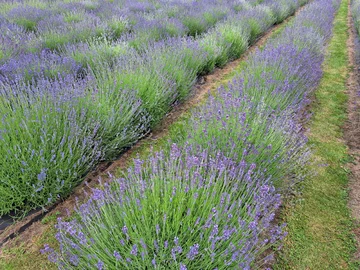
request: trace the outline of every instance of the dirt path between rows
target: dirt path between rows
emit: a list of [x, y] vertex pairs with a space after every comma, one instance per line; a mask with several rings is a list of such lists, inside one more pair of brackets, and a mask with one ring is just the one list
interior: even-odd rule
[[[185, 102], [175, 107], [165, 118], [158, 127], [149, 134], [149, 136], [141, 140], [125, 153], [117, 160], [100, 164], [95, 171], [88, 174], [82, 182], [67, 199], [48, 209], [47, 213], [39, 212], [35, 213], [16, 223], [7, 227], [4, 231], [0, 231], [0, 247], [12, 247], [20, 244], [25, 248], [30, 250], [37, 249], [34, 245], [36, 239], [38, 239], [44, 232], [48, 230], [50, 225], [41, 223], [41, 219], [59, 212], [59, 216], [67, 216], [74, 208], [76, 201], [84, 201], [90, 192], [90, 189], [98, 184], [99, 176], [104, 183], [109, 179], [108, 174], [116, 172], [116, 170], [127, 167], [132, 156], [144, 145], [150, 145], [167, 135], [171, 124], [175, 122], [185, 113], [205, 100], [209, 92], [216, 89], [221, 81], [222, 83], [226, 78], [241, 62], [246, 60], [253, 51], [264, 45], [268, 38], [272, 36], [275, 31], [294, 17], [304, 8], [302, 6], [294, 15], [289, 17], [282, 23], [273, 27], [263, 35], [243, 54], [241, 58], [227, 64], [224, 68], [215, 70], [212, 74], [202, 77], [194, 87], [192, 96]], [[0, 248], [0, 257], [3, 255]]]
[[347, 108], [348, 117], [344, 129], [345, 140], [349, 148], [349, 153], [353, 160], [348, 164], [351, 171], [349, 186], [349, 202], [348, 204], [356, 224], [354, 231], [356, 242], [357, 250], [353, 257], [356, 261], [360, 259], [360, 97], [359, 92], [360, 80], [359, 59], [360, 45], [353, 22], [351, 12], [350, 1], [349, 1], [348, 24], [349, 38], [347, 42], [350, 71], [349, 69], [349, 77], [347, 81], [347, 93], [349, 98]]

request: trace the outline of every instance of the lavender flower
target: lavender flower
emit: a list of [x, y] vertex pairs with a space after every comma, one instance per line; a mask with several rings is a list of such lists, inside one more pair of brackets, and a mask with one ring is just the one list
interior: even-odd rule
[[[260, 241], [258, 235], [266, 230], [270, 233], [268, 243], [273, 243], [273, 239], [281, 239], [282, 227], [274, 227], [271, 223], [274, 217], [273, 212], [280, 206], [280, 197], [264, 178], [253, 167], [250, 175], [241, 165], [219, 154], [212, 158], [206, 151], [198, 148], [198, 154], [192, 154], [191, 145], [181, 148], [174, 143], [168, 156], [161, 152], [155, 153], [145, 161], [136, 161], [135, 169], [130, 170], [125, 178], [114, 181], [112, 186], [103, 186], [102, 200], [91, 200], [77, 210], [78, 218], [71, 223], [60, 221], [57, 226], [61, 251], [59, 255], [73, 252], [77, 248], [71, 243], [75, 243], [81, 248], [78, 232], [82, 232], [86, 238], [94, 237], [94, 243], [86, 248], [86, 255], [99, 250], [117, 250], [111, 255], [117, 258], [116, 262], [126, 268], [150, 267], [175, 266], [180, 264], [190, 269], [198, 256], [208, 266], [221, 268], [220, 261], [226, 261], [230, 267], [244, 261], [251, 266], [255, 257], [248, 258], [243, 256], [249, 249], [256, 253]], [[167, 194], [172, 197], [171, 208], [168, 208], [169, 201], [159, 194]], [[208, 252], [209, 248], [220, 251], [213, 256], [218, 259], [213, 259]], [[117, 238], [109, 235], [125, 238], [124, 245], [120, 245]], [[108, 233], [109, 240], [105, 242], [101, 241], [104, 233]], [[106, 267], [114, 267], [113, 260], [108, 260]], [[144, 237], [139, 237], [137, 228], [141, 228]], [[225, 252], [228, 247], [231, 242], [232, 251]], [[99, 234], [92, 233], [94, 229], [103, 232]], [[69, 262], [65, 260], [61, 261], [67, 266]], [[136, 201], [141, 200], [141, 207]], [[113, 215], [107, 216], [109, 210]], [[172, 193], [176, 186], [176, 194]], [[181, 224], [189, 224], [189, 228]], [[231, 255], [237, 250], [236, 256]], [[159, 223], [162, 228], [159, 233]], [[197, 207], [201, 205], [201, 212]], [[116, 226], [121, 223], [126, 225]], [[196, 192], [199, 196], [193, 196]], [[125, 217], [131, 217], [130, 221]], [[154, 239], [146, 235], [151, 235]]]

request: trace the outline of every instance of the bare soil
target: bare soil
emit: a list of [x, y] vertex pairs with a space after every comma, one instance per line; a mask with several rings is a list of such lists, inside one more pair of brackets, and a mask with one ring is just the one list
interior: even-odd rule
[[[35, 248], [34, 243], [51, 225], [42, 223], [41, 219], [48, 216], [57, 214], [58, 217], [66, 217], [72, 212], [77, 202], [85, 201], [92, 188], [97, 187], [99, 178], [104, 182], [109, 181], [109, 174], [114, 174], [117, 170], [126, 168], [133, 157], [133, 154], [137, 152], [141, 146], [150, 144], [168, 135], [169, 127], [187, 112], [205, 100], [209, 93], [217, 88], [220, 82], [224, 81], [228, 75], [236, 69], [242, 61], [245, 61], [253, 51], [264, 45], [269, 37], [281, 26], [303, 9], [301, 7], [295, 14], [287, 19], [282, 23], [271, 28], [265, 33], [238, 59], [229, 63], [223, 68], [214, 70], [214, 72], [206, 76], [201, 77], [198, 82], [194, 87], [192, 91], [193, 94], [185, 102], [174, 107], [173, 109], [153, 131], [145, 138], [141, 140], [123, 154], [115, 161], [102, 163], [93, 171], [88, 174], [81, 183], [68, 198], [47, 209], [47, 212], [40, 211], [28, 216], [22, 220], [15, 223], [9, 226], [3, 231], [0, 230], [0, 247], [12, 247], [20, 245], [26, 249], [31, 250]], [[0, 248], [0, 256], [3, 255]]]
[[355, 261], [360, 260], [360, 94], [360, 81], [359, 58], [360, 46], [355, 28], [353, 22], [351, 14], [350, 1], [349, 2], [348, 24], [349, 38], [347, 42], [348, 50], [349, 64], [350, 68], [349, 73], [349, 77], [347, 81], [347, 93], [349, 98], [347, 108], [348, 117], [344, 129], [345, 140], [349, 148], [349, 153], [353, 160], [348, 164], [351, 171], [349, 186], [349, 202], [348, 204], [356, 224], [354, 231], [357, 244], [357, 250], [354, 256]]

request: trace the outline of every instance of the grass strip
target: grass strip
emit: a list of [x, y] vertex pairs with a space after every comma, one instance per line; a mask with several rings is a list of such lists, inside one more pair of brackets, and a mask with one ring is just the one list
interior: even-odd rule
[[348, 198], [347, 188], [348, 180], [348, 171], [346, 167], [349, 157], [345, 143], [342, 139], [343, 135], [342, 127], [347, 116], [346, 111], [347, 98], [346, 91], [346, 83], [349, 72], [349, 62], [347, 50], [348, 29], [347, 25], [348, 1], [343, 0], [334, 22], [333, 36], [329, 44], [325, 60], [323, 64], [323, 77], [315, 94], [315, 100], [311, 108], [313, 114], [310, 124], [309, 141], [313, 151], [313, 163], [309, 168], [316, 173], [305, 180], [302, 184], [300, 193], [287, 202], [282, 213], [282, 218], [288, 225], [288, 236], [274, 269], [357, 269], [360, 265], [350, 260], [355, 249], [354, 238], [352, 232], [353, 224], [347, 204]]

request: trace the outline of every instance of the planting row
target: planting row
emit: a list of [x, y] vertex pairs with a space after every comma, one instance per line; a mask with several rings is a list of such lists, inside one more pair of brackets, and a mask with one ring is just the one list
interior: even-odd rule
[[357, 33], [360, 34], [360, 1], [356, 0], [352, 0], [351, 3], [351, 10], [353, 18], [353, 20]]
[[[127, 3], [118, 11], [119, 3], [105, 3], [90, 11], [86, 11], [93, 17], [104, 9], [112, 7], [116, 15], [126, 22], [132, 21], [135, 25], [130, 27], [123, 36], [112, 38], [105, 34], [98, 37], [91, 37], [102, 31], [95, 29], [111, 16], [104, 17], [104, 15], [96, 17], [97, 25], [85, 17], [80, 20], [80, 28], [74, 33], [62, 25], [58, 27], [55, 22], [45, 20], [43, 24], [47, 25], [52, 34], [46, 40], [45, 44], [39, 45], [37, 39], [43, 38], [41, 32], [37, 31], [38, 37], [31, 37], [31, 33], [11, 22], [11, 18], [18, 16], [20, 21], [26, 20], [21, 16], [32, 18], [32, 8], [28, 6], [15, 8], [9, 12], [8, 19], [0, 18], [0, 29], [3, 29], [0, 38], [2, 42], [2, 51], [0, 59], [0, 81], [7, 82], [22, 80], [28, 81], [37, 80], [42, 76], [52, 78], [69, 74], [81, 79], [91, 71], [94, 72], [96, 68], [103, 68], [104, 64], [112, 66], [114, 58], [123, 56], [130, 48], [142, 51], [146, 50], [150, 43], [177, 37], [196, 36], [203, 34], [208, 36], [204, 41], [203, 47], [218, 43], [217, 39], [224, 39], [229, 43], [229, 37], [218, 37], [217, 32], [223, 33], [229, 29], [229, 24], [233, 24], [241, 18], [241, 24], [247, 23], [250, 30], [251, 39], [255, 38], [263, 29], [276, 22], [280, 22], [295, 11], [300, 1], [292, 1], [286, 0], [280, 4], [271, 0], [255, 7], [246, 2], [229, 0], [219, 3], [215, 1], [202, 1], [160, 4], [162, 8], [157, 10], [162, 17], [154, 19], [155, 14], [131, 10], [134, 3]], [[78, 3], [66, 4], [60, 3], [51, 10], [40, 9], [35, 13], [46, 14], [45, 18], [49, 20], [55, 20], [53, 12], [63, 12], [81, 17], [82, 12], [72, 13], [68, 10], [64, 11], [62, 5], [74, 7], [69, 9], [86, 9], [86, 5]], [[191, 35], [184, 25], [180, 22], [174, 24], [177, 15], [191, 22], [189, 26], [196, 27], [189, 32], [197, 33]], [[170, 11], [171, 15], [176, 10], [171, 19], [172, 21], [167, 20]], [[172, 29], [173, 34], [168, 33], [168, 29]], [[66, 25], [74, 21], [64, 22]], [[205, 33], [209, 28], [211, 33]], [[58, 15], [64, 20], [63, 15]], [[216, 26], [218, 21], [221, 26]], [[87, 28], [85, 24], [91, 24]], [[220, 59], [223, 61], [220, 65], [227, 59]], [[79, 31], [84, 33], [79, 35]], [[175, 31], [174, 27], [179, 29]]]
[[[0, 81], [0, 159], [0, 216], [6, 214], [19, 215], [35, 208], [52, 204], [61, 197], [69, 194], [87, 172], [93, 168], [99, 161], [116, 157], [124, 149], [130, 146], [148, 132], [150, 128], [157, 124], [170, 109], [173, 104], [186, 98], [198, 75], [208, 72], [243, 53], [254, 39], [269, 28], [276, 20], [280, 20], [294, 12], [305, 0], [297, 1], [289, 0], [283, 1], [281, 10], [276, 1], [269, 1], [265, 4], [253, 7], [244, 3], [245, 9], [221, 22], [204, 34], [195, 39], [190, 37], [170, 38], [157, 42], [151, 42], [138, 51], [125, 43], [116, 47], [117, 56], [113, 57], [104, 46], [96, 49], [75, 47], [72, 51], [73, 58], [62, 58], [50, 51], [43, 51], [38, 55], [14, 63], [16, 72], [3, 76], [4, 80]], [[78, 57], [85, 57], [89, 69], [79, 69], [78, 62], [74, 61]], [[2, 71], [5, 75], [5, 70], [13, 70], [11, 65], [5, 64]], [[285, 8], [287, 13], [278, 12]]]
[[[150, 40], [158, 40], [166, 37], [183, 36], [195, 36], [203, 33], [220, 21], [262, 1], [249, 1], [227, 0], [217, 1], [211, 0], [195, 1], [191, 0], [181, 1], [132, 1], [116, 0], [112, 1], [99, 0], [95, 1], [53, 1], [49, 2], [43, 1], [7, 1], [0, 4], [0, 28], [4, 30], [0, 35], [1, 44], [0, 51], [0, 62], [15, 57], [20, 53], [29, 53], [39, 51], [43, 49], [60, 50], [65, 44], [83, 42], [94, 39], [104, 39], [110, 42], [120, 39], [129, 41], [134, 47], [138, 47]], [[284, 19], [289, 11], [289, 5], [282, 5], [282, 0], [274, 4], [274, 11], [279, 20]]]
[[320, 80], [322, 74], [321, 69], [326, 43], [331, 36], [332, 22], [340, 1], [326, 0], [316, 0], [303, 10], [287, 28], [261, 50], [256, 51], [238, 76], [226, 87], [221, 87], [206, 103], [195, 110], [183, 127], [179, 127], [172, 140], [162, 151], [153, 153], [145, 160], [134, 159], [134, 165], [123, 176], [94, 189], [90, 199], [76, 208], [76, 215], [69, 221], [58, 219], [56, 238], [60, 245], [60, 250], [56, 252], [47, 244], [43, 251], [61, 269], [251, 269], [260, 267], [270, 259], [270, 248], [279, 247], [285, 234], [283, 224], [275, 225], [274, 216], [281, 202], [281, 193], [302, 179], [309, 156], [309, 151], [306, 145], [306, 138], [299, 122], [305, 120], [304, 110], [309, 101], [309, 96]]
[[[0, 51], [0, 79], [5, 80], [12, 80], [17, 79], [21, 76], [28, 80], [40, 73], [46, 76], [54, 77], [61, 73], [71, 72], [81, 73], [89, 64], [93, 64], [94, 59], [89, 59], [89, 54], [98, 61], [108, 60], [122, 54], [125, 49], [124, 46], [140, 49], [152, 42], [172, 37], [195, 36], [200, 35], [215, 26], [217, 22], [223, 21], [235, 16], [243, 16], [245, 11], [258, 3], [229, 0], [220, 1], [206, 0], [204, 1], [160, 1], [153, 2], [114, 1], [74, 2], [66, 3], [62, 1], [49, 4], [45, 2], [33, 2], [31, 6], [25, 3], [21, 4], [17, 2], [0, 4], [7, 12], [0, 19], [0, 27], [3, 31], [0, 35], [1, 44]], [[280, 21], [296, 9], [296, 1], [288, 1], [287, 5], [273, 5], [276, 20]], [[266, 9], [262, 7], [251, 15], [261, 17]], [[259, 28], [258, 22], [254, 19], [251, 23], [255, 28]]]
[[[0, 58], [10, 58], [20, 52], [34, 52], [45, 48], [56, 50], [67, 44], [81, 42], [94, 38], [102, 38], [112, 41], [122, 38], [130, 40], [134, 45], [167, 37], [191, 35], [192, 36], [199, 35], [229, 15], [244, 9], [244, 3], [240, 1], [229, 0], [217, 1], [210, 0], [198, 1], [189, 0], [183, 1], [128, 1], [118, 0], [112, 1], [98, 0], [96, 1], [54, 1], [26, 1], [22, 2], [16, 1], [0, 3], [2, 17], [0, 17], [1, 27], [10, 30], [1, 34], [6, 46], [2, 46], [2, 53]], [[255, 5], [256, 1], [250, 1], [246, 5]]]

